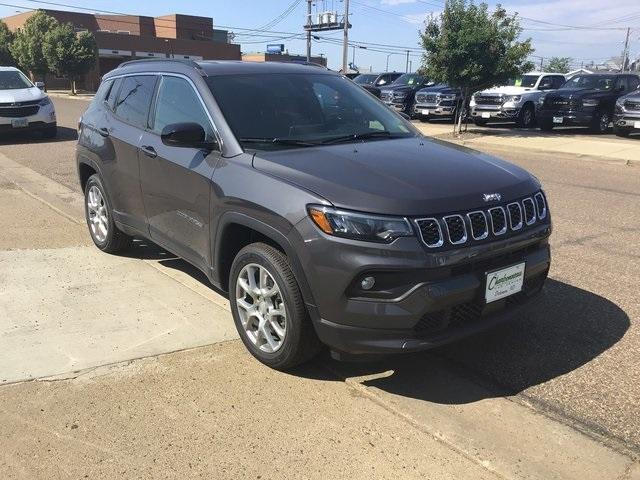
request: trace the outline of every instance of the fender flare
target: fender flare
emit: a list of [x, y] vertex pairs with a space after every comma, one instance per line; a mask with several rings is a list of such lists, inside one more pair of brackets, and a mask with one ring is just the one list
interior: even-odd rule
[[245, 214], [234, 212], [227, 212], [223, 214], [218, 223], [214, 245], [213, 257], [215, 260], [213, 275], [215, 282], [224, 289], [226, 288], [221, 285], [221, 273], [218, 267], [221, 265], [223, 253], [221, 247], [221, 241], [226, 229], [229, 225], [236, 224], [252, 229], [268, 238], [280, 246], [287, 256], [301, 291], [304, 300], [306, 304], [315, 306], [315, 301], [310, 287], [300, 261], [294, 248], [287, 236], [277, 229], [270, 225]]

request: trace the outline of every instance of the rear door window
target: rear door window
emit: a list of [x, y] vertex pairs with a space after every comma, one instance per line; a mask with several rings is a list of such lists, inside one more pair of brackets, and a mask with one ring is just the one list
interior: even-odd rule
[[157, 77], [152, 75], [145, 76], [141, 75], [139, 76], [130, 76], [123, 79], [118, 98], [116, 102], [114, 111], [116, 115], [125, 122], [131, 125], [142, 129], [146, 129], [148, 125], [147, 121], [148, 119], [149, 109], [152, 99]]

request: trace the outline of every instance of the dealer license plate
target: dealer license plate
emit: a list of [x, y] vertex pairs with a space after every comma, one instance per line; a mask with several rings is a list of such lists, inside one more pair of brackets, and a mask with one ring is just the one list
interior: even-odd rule
[[485, 298], [487, 303], [489, 303], [504, 298], [522, 291], [525, 269], [525, 262], [519, 264], [495, 271], [486, 274], [486, 283]]
[[26, 118], [15, 118], [17, 119], [12, 119], [12, 120], [11, 124], [13, 128], [23, 128], [28, 126], [28, 119]]
[[640, 129], [640, 121], [635, 121], [634, 124], [634, 128], [636, 129]]
[[422, 109], [421, 113], [424, 115], [429, 115], [430, 113], [431, 112], [427, 109]]
[[481, 117], [486, 119], [491, 118], [491, 116], [490, 112], [482, 112]]
[[553, 123], [558, 124], [562, 124], [563, 122], [563, 117], [553, 117]]

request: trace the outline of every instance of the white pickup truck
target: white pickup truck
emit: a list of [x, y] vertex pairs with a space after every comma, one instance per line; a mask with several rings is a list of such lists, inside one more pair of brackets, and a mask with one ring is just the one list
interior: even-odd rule
[[539, 99], [550, 90], [555, 90], [564, 84], [565, 78], [562, 74], [539, 72], [531, 72], [509, 81], [507, 85], [496, 87], [475, 93], [470, 101], [470, 109], [471, 117], [476, 125], [484, 125], [490, 122], [500, 123], [515, 122], [518, 127], [527, 128], [534, 127], [536, 120], [536, 111]]

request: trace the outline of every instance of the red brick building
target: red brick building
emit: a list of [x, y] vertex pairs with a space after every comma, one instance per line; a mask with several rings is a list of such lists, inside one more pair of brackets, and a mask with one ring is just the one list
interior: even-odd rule
[[[240, 46], [227, 42], [227, 31], [214, 29], [212, 18], [175, 14], [158, 17], [148, 17], [144, 16], [91, 14], [53, 10], [43, 11], [62, 23], [71, 23], [77, 31], [91, 31], [95, 36], [98, 48], [98, 59], [95, 69], [77, 83], [78, 88], [92, 91], [96, 89], [103, 75], [125, 61], [138, 58], [174, 58], [200, 60], [218, 59], [233, 60], [241, 60]], [[11, 31], [15, 31], [23, 26], [27, 19], [36, 12], [31, 11], [8, 17], [3, 19]], [[68, 79], [52, 77], [47, 80], [48, 88], [69, 88]]]

